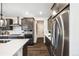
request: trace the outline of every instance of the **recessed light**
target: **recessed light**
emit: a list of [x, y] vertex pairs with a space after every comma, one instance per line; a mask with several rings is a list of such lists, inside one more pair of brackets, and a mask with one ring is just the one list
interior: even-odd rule
[[41, 16], [43, 13], [42, 11], [39, 12]]
[[54, 9], [52, 14], [54, 15], [58, 14], [57, 13]]
[[28, 10], [27, 12], [25, 12], [26, 15], [30, 15], [29, 14]]

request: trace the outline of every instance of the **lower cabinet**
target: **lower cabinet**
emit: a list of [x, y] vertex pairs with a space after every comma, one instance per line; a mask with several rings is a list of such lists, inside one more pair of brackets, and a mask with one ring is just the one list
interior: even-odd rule
[[32, 38], [28, 38], [30, 39], [23, 47], [23, 56], [27, 56], [27, 48], [28, 46], [32, 46], [34, 43], [33, 44], [33, 39]]
[[25, 34], [24, 37], [30, 39], [27, 43], [29, 45], [33, 45], [33, 35], [31, 34]]
[[54, 51], [54, 47], [52, 45], [50, 40], [45, 36], [46, 43], [45, 43], [48, 49], [49, 53], [50, 56], [54, 56], [53, 51]]

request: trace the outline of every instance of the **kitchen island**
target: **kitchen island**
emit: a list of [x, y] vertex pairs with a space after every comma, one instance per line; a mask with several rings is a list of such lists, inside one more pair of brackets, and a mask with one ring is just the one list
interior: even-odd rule
[[[0, 56], [22, 56], [23, 54], [23, 46], [30, 40], [28, 39], [15, 39], [17, 40], [13, 39], [15, 40], [9, 39], [5, 39], [8, 40], [8, 42], [4, 43], [0, 43]], [[0, 39], [0, 40], [4, 40], [4, 39]]]

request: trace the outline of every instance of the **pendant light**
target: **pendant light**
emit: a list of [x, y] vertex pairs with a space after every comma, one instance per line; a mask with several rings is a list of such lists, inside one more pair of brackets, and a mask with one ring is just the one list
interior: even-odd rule
[[3, 13], [2, 8], [2, 2], [1, 4], [1, 14], [0, 23], [0, 27], [4, 27], [8, 24], [7, 23], [5, 19], [3, 19], [3, 16], [2, 11]]

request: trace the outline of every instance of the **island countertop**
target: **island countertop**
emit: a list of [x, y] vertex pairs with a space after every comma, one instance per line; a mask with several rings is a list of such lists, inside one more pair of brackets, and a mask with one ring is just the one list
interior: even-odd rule
[[[5, 43], [0, 43], [0, 56], [13, 56], [19, 49], [23, 47], [26, 42], [28, 42], [29, 39], [15, 39], [17, 40], [7, 39], [12, 41]], [[0, 38], [0, 40], [1, 40], [1, 39]]]

